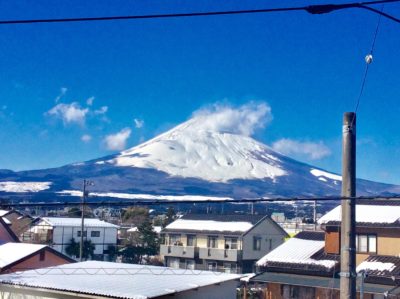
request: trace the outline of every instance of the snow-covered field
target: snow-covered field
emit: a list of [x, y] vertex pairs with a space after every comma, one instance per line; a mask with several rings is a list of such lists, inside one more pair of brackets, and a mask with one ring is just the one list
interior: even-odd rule
[[[126, 199], [135, 199], [158, 200], [162, 200], [185, 201], [197, 201], [220, 200], [233, 200], [229, 197], [217, 197], [207, 196], [185, 195], [180, 196], [166, 195], [161, 195], [139, 194], [120, 193], [110, 192], [104, 193], [98, 192], [91, 192], [89, 196], [100, 197], [106, 197]], [[74, 190], [64, 190], [56, 193], [61, 194], [80, 197], [82, 196], [82, 191]]]
[[0, 182], [0, 191], [9, 192], [37, 192], [45, 190], [50, 188], [51, 182], [20, 182], [6, 181], [4, 182]]

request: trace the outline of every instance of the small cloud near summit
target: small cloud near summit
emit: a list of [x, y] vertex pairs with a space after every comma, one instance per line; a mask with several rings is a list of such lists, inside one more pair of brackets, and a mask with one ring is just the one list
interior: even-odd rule
[[193, 113], [193, 120], [195, 124], [197, 124], [200, 129], [221, 132], [226, 132], [248, 136], [253, 135], [256, 130], [264, 127], [271, 122], [272, 118], [271, 107], [265, 102], [258, 103], [250, 102], [236, 108], [229, 105], [215, 104], [210, 107], [201, 109]]
[[106, 148], [109, 150], [121, 150], [125, 149], [127, 140], [130, 136], [131, 132], [131, 129], [127, 127], [118, 132], [114, 134], [107, 135], [104, 140]]
[[311, 142], [307, 141], [303, 142], [286, 138], [284, 138], [277, 141], [272, 144], [272, 148], [277, 151], [283, 154], [288, 155], [295, 155], [299, 156], [304, 157], [311, 160], [318, 160], [326, 157], [331, 155], [331, 151], [322, 141], [316, 142]]

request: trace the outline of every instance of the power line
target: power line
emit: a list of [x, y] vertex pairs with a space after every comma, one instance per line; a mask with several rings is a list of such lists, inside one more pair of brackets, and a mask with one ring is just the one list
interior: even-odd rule
[[[199, 204], [222, 203], [236, 203], [234, 204], [243, 203], [258, 203], [279, 202], [306, 201], [333, 201], [354, 199], [357, 200], [391, 200], [394, 202], [400, 202], [400, 194], [395, 194], [391, 196], [360, 196], [352, 197], [332, 196], [310, 197], [295, 197], [287, 198], [283, 197], [269, 198], [252, 198], [236, 199], [232, 198], [228, 199], [192, 200], [144, 200], [102, 201], [89, 201], [85, 202], [86, 205], [95, 206], [127, 206], [144, 205], [149, 206], [164, 205], [187, 204]], [[40, 202], [10, 203], [0, 203], [0, 207], [42, 207], [73, 206], [80, 205], [80, 202], [76, 201], [67, 201], [63, 202]]]
[[47, 23], [83, 22], [104, 21], [129, 20], [142, 19], [180, 18], [181, 17], [196, 17], [207, 16], [228, 15], [247, 14], [262, 13], [286, 12], [293, 11], [305, 11], [311, 14], [323, 14], [338, 10], [353, 8], [359, 8], [366, 9], [374, 13], [377, 13], [393, 21], [400, 23], [400, 19], [392, 16], [370, 7], [366, 5], [373, 5], [387, 3], [400, 2], [400, 0], [384, 0], [382, 1], [357, 2], [341, 4], [333, 4], [313, 5], [297, 7], [268, 8], [262, 9], [239, 10], [227, 11], [199, 12], [179, 13], [161, 14], [139, 15], [113, 16], [90, 17], [70, 18], [33, 19], [17, 20], [0, 20], [0, 25]]

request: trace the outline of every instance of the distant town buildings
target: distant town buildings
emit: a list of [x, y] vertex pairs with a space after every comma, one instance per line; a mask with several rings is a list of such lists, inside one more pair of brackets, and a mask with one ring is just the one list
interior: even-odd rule
[[287, 235], [283, 229], [273, 221], [270, 217], [258, 215], [244, 215], [188, 214], [176, 220], [167, 226], [162, 232], [164, 238], [164, 242], [160, 248], [160, 254], [164, 256], [166, 266], [174, 268], [195, 269], [217, 271], [231, 273], [244, 273], [253, 271], [253, 267], [256, 260], [283, 243], [284, 239]]

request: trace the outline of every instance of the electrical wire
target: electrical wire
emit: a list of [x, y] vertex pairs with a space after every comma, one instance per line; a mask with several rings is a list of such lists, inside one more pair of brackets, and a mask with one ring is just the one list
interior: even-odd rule
[[262, 9], [239, 10], [227, 11], [199, 12], [179, 13], [161, 14], [139, 15], [113, 16], [89, 17], [68, 18], [36, 19], [14, 20], [0, 20], [0, 25], [26, 24], [49, 23], [81, 22], [104, 21], [128, 20], [141, 19], [154, 19], [169, 18], [192, 17], [227, 15], [263, 13], [285, 12], [294, 11], [305, 11], [312, 14], [323, 14], [338, 10], [353, 8], [359, 8], [366, 9], [374, 13], [377, 13], [396, 22], [400, 23], [400, 19], [379, 11], [366, 5], [374, 5], [378, 4], [400, 2], [400, 0], [384, 0], [382, 1], [356, 2], [341, 4], [333, 4], [313, 5], [297, 7], [268, 8]]

